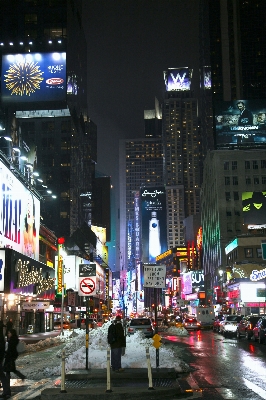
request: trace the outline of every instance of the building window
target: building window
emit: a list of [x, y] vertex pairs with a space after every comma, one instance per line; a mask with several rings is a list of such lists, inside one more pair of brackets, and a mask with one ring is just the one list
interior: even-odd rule
[[232, 170], [237, 170], [237, 161], [232, 161]]
[[234, 212], [235, 216], [240, 216], [240, 211], [236, 209], [235, 210]]
[[262, 184], [266, 184], [266, 176], [262, 176]]
[[230, 185], [230, 177], [225, 177], [225, 185]]
[[233, 185], [238, 185], [238, 178], [239, 177], [235, 176], [233, 178]]
[[262, 258], [262, 249], [261, 248], [257, 248], [256, 250], [257, 256], [257, 258]]
[[256, 169], [254, 170], [258, 169], [258, 161], [257, 160], [253, 160], [253, 169]]
[[246, 185], [250, 185], [251, 183], [251, 177], [247, 176], [246, 177]]
[[239, 200], [239, 193], [235, 191], [233, 193], [234, 199], [235, 201]]
[[227, 217], [232, 215], [231, 210], [227, 209], [226, 211], [226, 215]]
[[234, 230], [232, 228], [232, 224], [230, 223], [228, 223], [227, 226], [227, 232], [231, 232]]
[[245, 161], [245, 169], [248, 169], [249, 171], [250, 167], [250, 161]]
[[225, 197], [226, 201], [230, 201], [230, 192], [225, 192]]
[[244, 249], [245, 253], [245, 257], [248, 258], [253, 258], [253, 249], [251, 248], [246, 248]]
[[259, 185], [259, 176], [254, 176], [254, 183], [255, 185]]
[[229, 161], [225, 161], [224, 164], [224, 170], [229, 170]]
[[264, 169], [266, 168], [266, 160], [261, 160], [261, 168]]

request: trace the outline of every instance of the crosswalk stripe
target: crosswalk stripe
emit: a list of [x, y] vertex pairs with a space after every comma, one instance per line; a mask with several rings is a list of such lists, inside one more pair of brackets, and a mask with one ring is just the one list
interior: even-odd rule
[[242, 378], [247, 387], [253, 391], [264, 399], [266, 399], [266, 391], [262, 389], [258, 386], [254, 384], [245, 378]]

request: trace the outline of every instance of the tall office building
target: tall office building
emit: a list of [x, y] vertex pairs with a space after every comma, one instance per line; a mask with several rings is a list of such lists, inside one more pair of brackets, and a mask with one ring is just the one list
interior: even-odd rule
[[[3, 71], [1, 85], [2, 102], [1, 107], [1, 125], [5, 136], [11, 138], [9, 151], [2, 149], [8, 157], [13, 157], [15, 167], [29, 177], [29, 183], [37, 188], [44, 197], [41, 213], [44, 223], [58, 236], [68, 236], [84, 222], [88, 225], [92, 223], [93, 197], [93, 184], [95, 165], [97, 161], [97, 127], [88, 117], [87, 102], [87, 58], [86, 43], [81, 22], [82, 8], [82, 1], [64, 1], [60, 0], [46, 1], [15, 1], [3, 0], [1, 6], [0, 39]], [[34, 79], [26, 86], [16, 84], [16, 75], [12, 75], [12, 64], [17, 74], [22, 74], [22, 62], [26, 68], [32, 69]], [[53, 200], [47, 190], [58, 197]], [[6, 145], [2, 137], [1, 141]]]
[[[250, 0], [244, 1], [236, 0], [220, 1], [200, 0], [200, 45], [201, 83], [205, 78], [204, 69], [206, 65], [210, 67], [211, 95], [212, 100], [214, 135], [214, 148], [218, 149], [211, 152], [207, 157], [204, 167], [204, 176], [201, 200], [202, 214], [204, 267], [207, 280], [207, 288], [212, 289], [217, 283], [218, 268], [225, 268], [225, 247], [228, 241], [237, 235], [245, 233], [247, 228], [243, 223], [242, 205], [240, 199], [243, 191], [264, 191], [266, 187], [264, 172], [266, 137], [265, 121], [266, 101], [266, 51], [264, 30], [266, 6], [264, 0]], [[201, 105], [200, 109], [201, 121], [205, 111], [209, 109], [209, 101], [204, 97], [206, 90], [201, 95]], [[219, 195], [220, 189], [224, 192], [224, 196]], [[207, 151], [212, 150], [212, 146], [207, 146]]]
[[144, 110], [145, 137], [141, 139], [130, 139], [120, 140], [119, 149], [119, 170], [120, 198], [119, 228], [120, 236], [120, 247], [118, 251], [117, 259], [120, 260], [120, 270], [125, 269], [131, 269], [135, 268], [135, 241], [134, 230], [135, 208], [135, 198], [142, 187], [161, 187], [163, 184], [163, 154], [161, 132], [161, 120], [162, 116], [160, 107], [157, 99], [155, 99], [155, 110]]
[[166, 88], [163, 106], [163, 135], [164, 157], [164, 182], [167, 194], [167, 216], [168, 238], [168, 248], [184, 245], [183, 219], [191, 215], [195, 215], [200, 212], [200, 178], [201, 144], [199, 139], [198, 124], [198, 102], [190, 89], [192, 75], [192, 71], [188, 68], [171, 68], [164, 72]]

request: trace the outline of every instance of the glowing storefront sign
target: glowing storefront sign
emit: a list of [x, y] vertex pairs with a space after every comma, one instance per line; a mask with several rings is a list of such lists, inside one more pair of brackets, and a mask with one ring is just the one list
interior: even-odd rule
[[266, 278], [266, 268], [264, 269], [263, 269], [259, 271], [257, 270], [253, 270], [251, 274], [250, 275], [250, 280], [253, 281], [258, 281], [262, 279]]

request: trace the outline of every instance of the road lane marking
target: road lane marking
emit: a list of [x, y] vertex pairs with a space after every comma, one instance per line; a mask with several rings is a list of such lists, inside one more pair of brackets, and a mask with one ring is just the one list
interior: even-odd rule
[[243, 377], [244, 378], [242, 378], [247, 387], [253, 391], [264, 399], [266, 399], [266, 391], [261, 388], [248, 380], [247, 379]]

